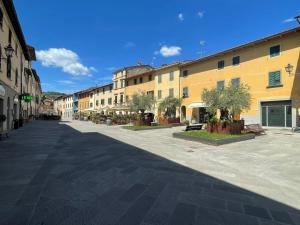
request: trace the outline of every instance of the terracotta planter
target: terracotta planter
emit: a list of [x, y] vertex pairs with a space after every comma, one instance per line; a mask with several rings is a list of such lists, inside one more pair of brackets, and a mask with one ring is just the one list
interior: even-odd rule
[[241, 133], [243, 126], [243, 122], [241, 121], [233, 121], [235, 122], [227, 123], [208, 123], [207, 128], [208, 132], [212, 133], [229, 134], [241, 134]]
[[172, 119], [168, 118], [170, 119], [164, 118], [159, 118], [159, 124], [164, 125], [175, 124], [179, 124], [180, 122], [180, 118], [174, 118]]

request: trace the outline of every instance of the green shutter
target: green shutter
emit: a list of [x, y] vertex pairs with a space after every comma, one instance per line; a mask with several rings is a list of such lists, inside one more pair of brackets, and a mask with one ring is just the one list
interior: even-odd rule
[[240, 85], [240, 78], [234, 78], [236, 79], [232, 79], [232, 81], [231, 81], [233, 86], [235, 87], [239, 87]]
[[281, 73], [280, 71], [276, 71], [274, 72], [270, 72], [269, 75], [269, 86], [276, 86], [281, 84]]

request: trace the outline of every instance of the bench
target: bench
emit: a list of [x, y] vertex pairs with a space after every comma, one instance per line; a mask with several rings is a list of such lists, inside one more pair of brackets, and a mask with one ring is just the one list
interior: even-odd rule
[[190, 124], [192, 125], [188, 125], [185, 130], [185, 131], [198, 130], [202, 130], [203, 124]]
[[266, 134], [265, 131], [260, 124], [248, 124], [250, 125], [245, 125], [246, 130], [245, 128], [245, 130], [250, 133], [253, 133], [257, 135], [262, 134]]

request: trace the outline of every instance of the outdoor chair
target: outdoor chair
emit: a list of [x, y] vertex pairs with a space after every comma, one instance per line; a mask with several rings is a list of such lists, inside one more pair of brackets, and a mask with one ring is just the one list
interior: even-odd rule
[[253, 133], [257, 135], [264, 134], [266, 134], [265, 131], [260, 124], [248, 124], [250, 125], [245, 125], [246, 129], [244, 130], [249, 133]]

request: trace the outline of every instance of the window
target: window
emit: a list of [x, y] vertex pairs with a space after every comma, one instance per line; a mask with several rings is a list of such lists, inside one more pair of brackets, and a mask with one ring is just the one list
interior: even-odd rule
[[175, 89], [171, 88], [169, 90], [169, 97], [174, 97], [174, 90]]
[[161, 83], [162, 81], [162, 75], [160, 73], [158, 76], [158, 83]]
[[112, 98], [109, 98], [108, 100], [108, 104], [111, 105], [112, 103]]
[[11, 79], [11, 66], [12, 68], [11, 63], [11, 58], [7, 58], [6, 61], [7, 59], [7, 78]]
[[93, 93], [91, 93], [90, 96], [90, 98], [93, 98]]
[[16, 42], [15, 47], [15, 55], [18, 56], [18, 44]]
[[139, 80], [140, 83], [143, 83], [143, 77], [140, 77]]
[[174, 72], [172, 72], [174, 71], [170, 72], [169, 76], [169, 80], [172, 81], [174, 80]]
[[137, 82], [137, 79], [134, 79], [134, 83], [136, 86]]
[[2, 30], [3, 22], [3, 13], [1, 7], [0, 9], [0, 27]]
[[110, 86], [109, 88], [110, 94], [112, 91], [112, 86]]
[[96, 100], [96, 106], [99, 106], [99, 100]]
[[189, 72], [188, 70], [184, 70], [182, 73], [183, 78], [184, 77], [187, 77]]
[[123, 101], [123, 95], [120, 95], [120, 102], [122, 105]]
[[9, 44], [11, 44], [12, 40], [12, 34], [11, 30], [9, 30], [9, 34], [8, 39]]
[[90, 103], [90, 108], [94, 107], [93, 106], [93, 103]]
[[281, 85], [281, 73], [280, 71], [276, 71], [274, 72], [270, 72], [269, 75], [269, 86], [272, 87]]
[[232, 65], [235, 66], [239, 65], [240, 63], [240, 56], [236, 56], [232, 58]]
[[219, 61], [218, 62], [218, 68], [219, 70], [224, 69], [225, 65], [225, 61], [223, 60]]
[[184, 87], [183, 90], [183, 98], [187, 98], [189, 96], [188, 91], [188, 87]]
[[127, 103], [129, 100], [129, 96], [127, 94], [125, 98], [126, 100]]
[[158, 94], [156, 95], [158, 95], [158, 99], [161, 99], [162, 97], [162, 91], [160, 90], [158, 90]]
[[116, 80], [114, 83], [114, 89], [117, 89], [118, 87], [118, 82]]
[[116, 94], [114, 102], [116, 105], [118, 102], [118, 96]]
[[126, 87], [129, 86], [129, 82], [130, 81], [126, 80]]
[[217, 81], [217, 89], [219, 90], [223, 90], [225, 85], [225, 84], [224, 80], [220, 81]]
[[103, 94], [105, 94], [105, 88], [102, 89]]
[[153, 100], [154, 98], [154, 91], [147, 91], [147, 95], [150, 95]]
[[15, 86], [18, 86], [18, 81], [19, 77], [18, 73], [18, 69], [16, 69], [15, 74]]
[[148, 77], [148, 81], [152, 81], [152, 75], [151, 73]]
[[231, 80], [232, 85], [235, 87], [239, 87], [240, 83], [240, 78], [235, 78]]
[[2, 62], [2, 48], [0, 43], [0, 70], [1, 72]]
[[270, 57], [275, 57], [280, 55], [281, 48], [280, 45], [275, 45], [277, 46], [272, 46], [270, 49]]
[[105, 99], [101, 99], [101, 104], [102, 106], [105, 105]]

